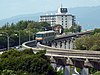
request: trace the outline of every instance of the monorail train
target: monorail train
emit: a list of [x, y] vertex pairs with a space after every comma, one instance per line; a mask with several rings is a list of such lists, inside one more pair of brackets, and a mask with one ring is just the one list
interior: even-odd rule
[[38, 40], [36, 41], [41, 43], [44, 44], [50, 42], [53, 40], [54, 40], [56, 33], [55, 35], [55, 31], [43, 31], [41, 32], [37, 32], [36, 34], [36, 38], [34, 39]]

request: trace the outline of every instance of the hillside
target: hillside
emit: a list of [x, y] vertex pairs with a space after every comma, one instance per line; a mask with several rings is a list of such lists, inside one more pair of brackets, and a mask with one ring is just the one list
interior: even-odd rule
[[30, 14], [20, 15], [14, 16], [10, 18], [0, 20], [0, 26], [1, 26], [8, 22], [9, 23], [13, 23], [11, 22], [15, 23], [21, 20], [31, 20], [38, 21], [39, 19], [39, 15], [43, 14], [41, 13], [38, 13], [34, 14]]
[[100, 28], [100, 22], [99, 24], [100, 20], [99, 18], [100, 16], [100, 6], [95, 6], [97, 7], [84, 7], [72, 8], [68, 10], [76, 16], [76, 21], [79, 22], [80, 26], [81, 25], [84, 30], [89, 29]]
[[[69, 13], [70, 13], [76, 16], [76, 22], [77, 22], [82, 26], [83, 30], [91, 29], [98, 28], [99, 27], [100, 29], [100, 23], [99, 25], [100, 19], [99, 20], [100, 14], [100, 6], [95, 6], [97, 7], [84, 7], [70, 8], [68, 9]], [[1, 20], [0, 21], [0, 26], [1, 26], [8, 22], [10, 23], [14, 22], [15, 23], [21, 20], [30, 20], [39, 21], [39, 16], [45, 14], [42, 12], [40, 13], [32, 14], [20, 15], [5, 19]], [[49, 11], [46, 13], [54, 13], [54, 11]]]

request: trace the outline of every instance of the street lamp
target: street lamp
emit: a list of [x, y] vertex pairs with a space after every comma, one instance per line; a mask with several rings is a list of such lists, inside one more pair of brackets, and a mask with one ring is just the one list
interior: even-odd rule
[[9, 41], [10, 37], [9, 37], [8, 33], [4, 32], [3, 31], [0, 35], [5, 34], [6, 34], [7, 38], [7, 50], [9, 50]]
[[8, 42], [7, 41], [8, 47], [7, 45], [8, 49], [9, 51], [9, 41], [10, 37], [9, 37], [8, 33], [6, 33]]
[[13, 32], [18, 32], [19, 42], [19, 48], [20, 46], [20, 31], [15, 31]]

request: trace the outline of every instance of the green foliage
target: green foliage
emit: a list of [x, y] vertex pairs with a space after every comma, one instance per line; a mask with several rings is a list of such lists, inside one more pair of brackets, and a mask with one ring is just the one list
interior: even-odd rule
[[29, 55], [34, 54], [33, 50], [31, 49], [25, 49], [22, 53], [27, 54], [31, 54]]
[[21, 53], [18, 51], [14, 49], [12, 49], [6, 52], [2, 53], [1, 58], [4, 58], [15, 57], [21, 56]]
[[86, 46], [85, 41], [86, 43], [85, 38], [87, 41], [88, 37], [87, 39], [84, 35], [83, 37], [76, 39], [75, 42], [76, 49], [86, 50]]
[[0, 69], [0, 75], [33, 75], [33, 74], [20, 70], [18, 71], [8, 70], [6, 69], [2, 71]]
[[75, 40], [75, 43], [76, 49], [85, 50], [93, 50], [100, 51], [100, 33], [95, 33], [94, 35], [86, 36], [84, 36]]
[[57, 73], [57, 75], [63, 75], [63, 70], [59, 70]]
[[90, 49], [90, 50], [99, 51], [100, 51], [100, 46], [96, 45], [93, 45]]
[[41, 58], [41, 56], [45, 56], [46, 52], [46, 50], [42, 50], [36, 53], [36, 54], [40, 56]]
[[90, 34], [94, 35], [96, 33], [100, 33], [100, 28], [98, 28], [94, 29], [94, 31]]
[[57, 75], [57, 74], [56, 72], [50, 64], [50, 60], [45, 56], [46, 51], [42, 51], [38, 52], [35, 54], [34, 54], [32, 49], [25, 49], [25, 50], [20, 52], [14, 49], [12, 49], [8, 51], [3, 53], [1, 56], [0, 62], [1, 66], [0, 64], [1, 73], [0, 71], [1, 75], [3, 73], [5, 75], [15, 75], [13, 74], [18, 75]]
[[15, 75], [14, 71], [5, 69], [5, 71], [4, 69], [1, 73], [1, 75]]
[[93, 73], [97, 72], [97, 70], [93, 68], [90, 67], [89, 70], [89, 74], [95, 74]]
[[65, 33], [67, 33], [71, 31], [67, 28], [65, 29], [64, 30]]
[[[20, 35], [21, 45], [24, 41], [25, 42], [29, 40], [29, 33], [30, 35], [30, 40], [31, 40], [35, 39], [33, 38], [33, 34], [34, 34], [39, 31], [43, 31], [43, 28], [50, 26], [51, 25], [46, 22], [41, 22], [27, 21], [22, 21], [24, 20], [20, 21], [19, 22], [15, 24], [13, 23], [9, 24], [9, 23], [6, 24], [0, 28], [0, 35], [3, 31], [4, 33], [8, 33], [8, 34], [10, 38], [10, 47], [15, 46], [17, 46], [19, 43], [19, 33], [20, 31]], [[0, 36], [0, 49], [3, 48], [7, 48], [7, 35], [5, 34], [2, 35], [4, 36]]]
[[100, 75], [100, 71], [98, 71], [93, 74], [94, 75]]
[[65, 29], [64, 30], [65, 33], [71, 32], [74, 33], [81, 32], [81, 26], [76, 24], [73, 25], [68, 29], [69, 28]]
[[81, 32], [81, 26], [80, 26], [76, 24], [72, 25], [70, 29], [69, 28], [70, 32], [76, 33], [77, 32]]

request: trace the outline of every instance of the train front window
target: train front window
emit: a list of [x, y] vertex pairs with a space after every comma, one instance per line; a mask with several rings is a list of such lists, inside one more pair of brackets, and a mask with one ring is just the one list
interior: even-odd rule
[[43, 34], [36, 34], [36, 37], [43, 37]]

